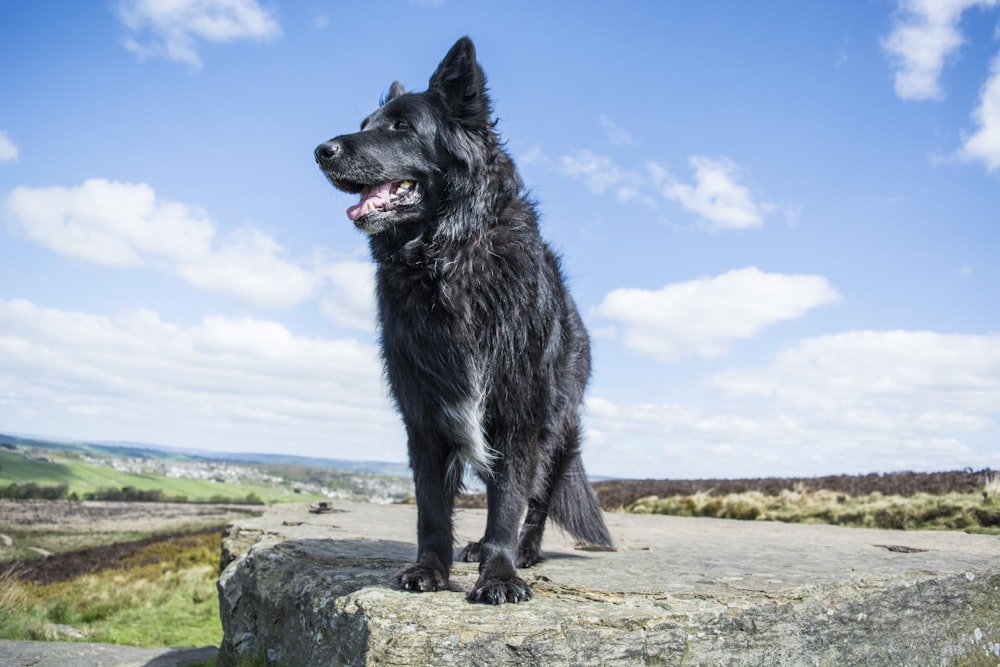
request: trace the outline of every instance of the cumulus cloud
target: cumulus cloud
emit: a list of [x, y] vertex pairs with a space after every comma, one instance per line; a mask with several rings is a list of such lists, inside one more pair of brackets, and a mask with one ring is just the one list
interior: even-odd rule
[[739, 182], [744, 172], [737, 164], [726, 158], [714, 159], [702, 156], [691, 156], [688, 161], [694, 173], [694, 184], [682, 183], [671, 178], [666, 170], [654, 163], [648, 165], [663, 196], [678, 203], [686, 209], [698, 215], [716, 229], [741, 229], [758, 227], [764, 224], [764, 214], [774, 207], [769, 204], [755, 202], [748, 188]]
[[[967, 11], [974, 8], [984, 9], [998, 6], [1000, 0], [900, 0], [896, 21], [890, 33], [881, 43], [892, 59], [895, 72], [895, 89], [898, 96], [904, 99], [943, 99], [945, 95], [941, 83], [942, 70], [948, 59], [953, 58], [965, 41], [960, 29], [960, 20]], [[964, 138], [963, 145], [953, 154], [958, 160], [982, 162], [990, 172], [1000, 169], [1000, 56], [995, 56], [990, 65], [989, 73], [980, 91], [979, 101], [971, 116], [976, 129]]]
[[[327, 340], [297, 336], [277, 322], [250, 318], [208, 317], [192, 327], [164, 322], [155, 311], [137, 310], [111, 317], [39, 307], [25, 300], [0, 300], [0, 409], [7, 428], [35, 432], [43, 422], [49, 432], [71, 434], [75, 437], [110, 437], [168, 444], [298, 452], [326, 456], [354, 456], [360, 451], [377, 460], [404, 460], [405, 441], [382, 388], [377, 347], [352, 340]], [[104, 433], [109, 418], [114, 419], [115, 433]]]
[[610, 292], [592, 312], [596, 317], [616, 321], [623, 345], [635, 351], [668, 363], [693, 354], [703, 358], [715, 358], [725, 355], [736, 340], [751, 338], [765, 328], [783, 320], [800, 318], [813, 308], [838, 301], [839, 295], [823, 276], [772, 274], [750, 267], [713, 277], [666, 285], [658, 290], [623, 288]]
[[624, 168], [607, 155], [580, 148], [552, 161], [536, 147], [521, 157], [525, 164], [555, 165], [561, 173], [579, 180], [594, 194], [613, 193], [616, 199], [623, 203], [635, 201], [650, 206], [656, 206], [656, 195], [681, 205], [685, 209], [699, 216], [712, 229], [742, 229], [763, 226], [765, 216], [778, 208], [773, 204], [757, 201], [747, 186], [741, 183], [744, 169], [726, 157], [715, 159], [702, 156], [691, 156], [688, 161], [694, 173], [694, 184], [683, 183], [674, 178], [666, 168], [654, 161], [649, 161], [642, 170]]
[[882, 40], [882, 46], [890, 55], [895, 70], [894, 83], [897, 95], [904, 99], [942, 99], [944, 94], [940, 84], [941, 73], [947, 59], [952, 56], [965, 41], [959, 29], [959, 22], [963, 13], [972, 7], [988, 7], [996, 5], [999, 0], [900, 0], [896, 18], [890, 34]]
[[3, 216], [12, 230], [57, 253], [116, 269], [143, 267], [166, 271], [196, 288], [266, 308], [289, 308], [320, 295], [322, 310], [340, 325], [371, 332], [374, 326], [373, 288], [370, 264], [351, 260], [329, 261], [294, 259], [273, 237], [258, 229], [245, 227], [222, 235], [209, 215], [198, 206], [162, 199], [150, 185], [91, 179], [76, 187], [16, 187], [3, 202]]
[[818, 414], [839, 409], [841, 414], [864, 415], [868, 410], [891, 412], [922, 418], [914, 421], [913, 428], [931, 426], [936, 428], [958, 425], [968, 429], [982, 428], [989, 424], [988, 414], [997, 412], [1000, 401], [1000, 335], [964, 335], [917, 331], [858, 331], [806, 339], [779, 354], [771, 366], [756, 371], [732, 371], [712, 377], [711, 384], [730, 395], [763, 397]]
[[801, 429], [814, 434], [829, 434], [830, 440], [882, 448], [885, 461], [895, 460], [895, 468], [936, 465], [953, 466], [965, 456], [969, 464], [995, 465], [962, 441], [962, 436], [995, 428], [1000, 404], [1000, 335], [945, 334], [923, 331], [857, 331], [806, 339], [780, 353], [770, 365], [758, 369], [721, 372], [707, 382], [725, 396], [746, 402], [756, 399], [759, 405], [794, 414]]
[[19, 149], [11, 140], [5, 131], [0, 130], [0, 162], [13, 161], [17, 159], [19, 154]]
[[[585, 402], [584, 417], [586, 440], [584, 451], [588, 470], [595, 474], [625, 477], [687, 478], [762, 477], [809, 474], [816, 471], [806, 452], [793, 450], [790, 446], [799, 430], [791, 418], [778, 414], [759, 413], [746, 415], [716, 407], [709, 409], [686, 403], [623, 403], [591, 395]], [[829, 473], [829, 469], [820, 468], [818, 472]]]
[[197, 50], [200, 41], [222, 43], [243, 39], [266, 41], [276, 38], [281, 34], [280, 26], [270, 11], [261, 6], [256, 0], [124, 0], [118, 4], [118, 16], [130, 33], [124, 42], [125, 47], [142, 59], [153, 56], [182, 62], [197, 68], [201, 68], [201, 60]]
[[706, 379], [697, 394], [711, 407], [701, 406], [695, 398], [685, 403], [623, 403], [596, 396], [587, 400], [588, 464], [606, 474], [624, 474], [626, 469], [657, 470], [659, 475], [689, 477], [803, 475], [900, 470], [943, 470], [963, 466], [996, 467], [1000, 461], [995, 445], [1000, 407], [1000, 335], [969, 335], [916, 331], [855, 331], [805, 339], [777, 354], [770, 363], [754, 368], [720, 372]]
[[159, 200], [150, 185], [91, 179], [76, 187], [15, 187], [6, 198], [4, 212], [10, 224], [33, 240], [61, 254], [80, 258], [108, 267], [141, 266], [149, 256], [167, 258], [177, 261], [190, 261], [207, 254], [215, 233], [214, 225], [203, 210], [175, 202]]
[[326, 267], [323, 272], [333, 289], [322, 300], [321, 308], [330, 318], [350, 328], [375, 333], [374, 267], [370, 262], [344, 261]]
[[992, 60], [989, 76], [981, 91], [978, 105], [971, 115], [977, 127], [973, 134], [965, 139], [964, 145], [958, 150], [958, 157], [963, 160], [983, 162], [990, 172], [1000, 169], [1000, 54]]

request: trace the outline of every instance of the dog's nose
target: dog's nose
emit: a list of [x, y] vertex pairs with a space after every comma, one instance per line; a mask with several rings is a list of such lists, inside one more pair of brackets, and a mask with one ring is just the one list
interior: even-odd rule
[[314, 152], [317, 163], [322, 165], [331, 161], [336, 158], [341, 151], [340, 143], [332, 140], [331, 141], [325, 142], [319, 145]]

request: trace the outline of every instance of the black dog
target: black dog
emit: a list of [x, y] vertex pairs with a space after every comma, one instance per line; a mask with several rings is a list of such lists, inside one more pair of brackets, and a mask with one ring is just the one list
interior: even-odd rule
[[[464, 37], [454, 45], [432, 76], [426, 93], [409, 94], [395, 81], [379, 108], [362, 123], [360, 132], [335, 138], [317, 147], [314, 157], [337, 189], [360, 194], [360, 202], [347, 210], [348, 217], [369, 236], [371, 253], [377, 264], [377, 297], [383, 359], [392, 394], [405, 423], [418, 507], [418, 555], [416, 564], [396, 575], [402, 588], [421, 591], [448, 589], [453, 555], [452, 511], [467, 463], [487, 485], [488, 517], [484, 538], [465, 547], [458, 559], [480, 562], [478, 580], [468, 599], [494, 603], [528, 601], [533, 593], [515, 569], [539, 563], [542, 534], [549, 516], [582, 543], [611, 548], [612, 541], [580, 460], [580, 407], [590, 370], [589, 337], [563, 280], [557, 257], [540, 237], [536, 214], [513, 163], [497, 136], [484, 76], [471, 41]], [[527, 516], [519, 536], [518, 527], [527, 504]]]

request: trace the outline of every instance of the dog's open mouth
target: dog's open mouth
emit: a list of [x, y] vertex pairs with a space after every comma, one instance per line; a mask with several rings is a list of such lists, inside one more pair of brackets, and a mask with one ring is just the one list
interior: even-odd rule
[[360, 226], [363, 218], [373, 213], [385, 213], [402, 206], [407, 206], [417, 203], [422, 197], [421, 188], [417, 182], [409, 180], [403, 180], [370, 186], [366, 186], [361, 190], [359, 203], [346, 209], [348, 218]]

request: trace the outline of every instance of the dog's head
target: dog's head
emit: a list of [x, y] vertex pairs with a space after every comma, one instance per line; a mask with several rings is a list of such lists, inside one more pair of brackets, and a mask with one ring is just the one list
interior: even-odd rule
[[347, 216], [361, 230], [372, 235], [407, 224], [430, 223], [449, 199], [453, 172], [463, 170], [467, 174], [488, 161], [483, 151], [497, 145], [491, 120], [491, 103], [487, 93], [485, 75], [476, 60], [475, 47], [469, 38], [461, 38], [450, 50], [431, 77], [427, 91], [420, 93], [407, 93], [399, 82], [394, 82], [377, 110], [363, 121], [360, 132], [338, 136], [315, 148], [315, 158], [322, 171], [337, 189], [360, 196], [359, 202], [347, 209]]

